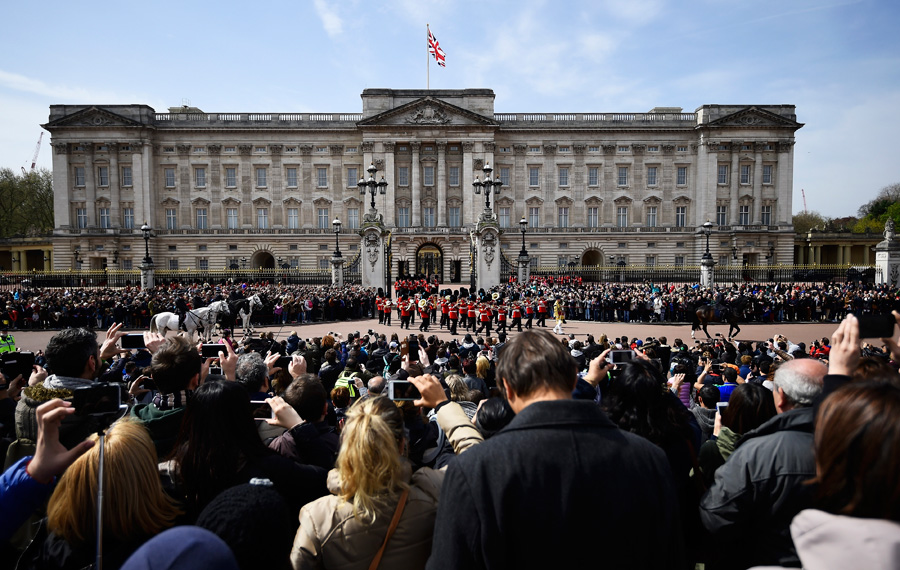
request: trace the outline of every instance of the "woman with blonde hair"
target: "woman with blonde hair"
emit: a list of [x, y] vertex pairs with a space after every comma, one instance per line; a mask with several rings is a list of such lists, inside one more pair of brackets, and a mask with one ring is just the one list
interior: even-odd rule
[[[334, 494], [319, 499], [300, 509], [300, 520], [291, 555], [293, 568], [367, 568], [382, 561], [385, 568], [423, 568], [431, 552], [433, 528], [444, 471], [423, 468], [413, 473], [406, 455], [409, 444], [404, 428], [403, 414], [392, 401], [384, 397], [359, 400], [348, 410], [336, 467], [329, 475], [329, 490]], [[431, 376], [410, 379], [423, 394], [417, 405], [438, 408], [438, 421], [457, 453], [481, 441], [481, 436], [457, 404], [448, 402], [437, 379]]]
[[[106, 434], [104, 443], [103, 566], [107, 569], [116, 569], [148, 539], [174, 525], [181, 512], [175, 501], [164, 492], [158, 475], [156, 450], [147, 430], [138, 422], [122, 419], [112, 425]], [[99, 445], [95, 445], [75, 461], [64, 474], [48, 503], [46, 525], [48, 534], [42, 544], [37, 538], [23, 557], [27, 568], [83, 568], [91, 565], [95, 557], [97, 500], [99, 475]], [[29, 555], [33, 548], [35, 552], [34, 558]]]

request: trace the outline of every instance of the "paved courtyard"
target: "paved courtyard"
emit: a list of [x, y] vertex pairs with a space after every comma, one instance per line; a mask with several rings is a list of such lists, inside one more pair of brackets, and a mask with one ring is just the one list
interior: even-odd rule
[[[564, 327], [565, 334], [573, 333], [581, 340], [589, 333], [597, 337], [604, 333], [611, 337], [627, 336], [641, 338], [665, 336], [670, 343], [677, 337], [690, 344], [690, 324], [613, 323], [574, 321], [569, 321]], [[399, 321], [394, 314], [391, 327], [379, 326], [377, 319], [368, 319], [334, 322], [319, 322], [305, 325], [289, 324], [282, 326], [256, 327], [256, 331], [274, 332], [278, 340], [285, 339], [295, 330], [301, 338], [320, 337], [333, 331], [346, 336], [347, 332], [359, 331], [364, 334], [370, 329], [389, 335], [393, 332], [400, 334], [418, 333], [419, 320], [408, 331], [400, 329]], [[767, 324], [743, 323], [736, 340], [756, 341], [769, 339], [776, 333], [783, 334], [795, 342], [806, 342], [809, 346], [813, 340], [831, 336], [838, 325], [834, 323], [781, 323]], [[57, 331], [13, 331], [18, 349], [35, 351], [44, 348], [49, 340]], [[446, 340], [453, 338], [446, 329], [441, 330], [433, 324], [428, 332]], [[728, 325], [713, 324], [708, 327], [711, 335], [718, 333], [725, 335], [728, 331]], [[465, 333], [460, 329], [456, 338], [461, 339]], [[554, 322], [548, 319], [548, 330], [552, 329]], [[103, 331], [98, 330], [98, 338], [103, 339]], [[701, 331], [697, 338], [704, 338]]]

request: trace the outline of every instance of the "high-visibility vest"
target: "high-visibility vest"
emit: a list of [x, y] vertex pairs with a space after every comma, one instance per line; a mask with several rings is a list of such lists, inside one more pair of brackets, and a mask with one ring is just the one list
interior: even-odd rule
[[16, 348], [15, 341], [13, 335], [6, 335], [4, 336], [0, 336], [0, 354], [4, 353], [8, 353], [15, 352]]

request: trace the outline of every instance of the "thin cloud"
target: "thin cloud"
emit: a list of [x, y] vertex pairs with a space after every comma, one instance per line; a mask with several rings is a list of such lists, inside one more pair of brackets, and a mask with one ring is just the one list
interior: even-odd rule
[[0, 70], [0, 87], [10, 91], [40, 96], [51, 99], [55, 102], [64, 103], [108, 103], [125, 102], [130, 103], [136, 100], [144, 100], [133, 94], [125, 94], [103, 90], [93, 90], [80, 87], [71, 87], [64, 85], [49, 84], [38, 79]]
[[343, 22], [341, 18], [333, 8], [326, 0], [314, 0], [315, 11], [321, 20], [326, 33], [333, 38], [339, 36], [343, 30]]

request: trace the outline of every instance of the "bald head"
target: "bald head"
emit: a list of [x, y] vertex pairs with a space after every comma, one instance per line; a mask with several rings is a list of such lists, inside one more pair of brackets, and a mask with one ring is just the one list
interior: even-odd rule
[[374, 395], [379, 395], [383, 393], [385, 386], [386, 382], [384, 376], [375, 376], [368, 381], [367, 386], [368, 393]]
[[827, 372], [827, 368], [824, 364], [817, 360], [805, 358], [790, 360], [779, 366], [775, 374], [774, 380], [776, 388], [776, 406], [780, 412], [799, 407], [807, 407], [812, 405], [822, 392], [824, 377]]

